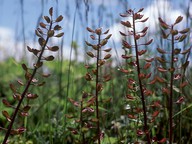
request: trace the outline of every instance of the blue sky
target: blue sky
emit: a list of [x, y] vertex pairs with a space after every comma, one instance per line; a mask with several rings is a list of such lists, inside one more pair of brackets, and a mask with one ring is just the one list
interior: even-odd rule
[[[92, 27], [98, 27], [99, 19], [101, 22], [101, 26], [105, 28], [111, 28], [109, 29], [118, 28], [119, 30], [118, 23], [120, 19], [119, 14], [125, 12], [126, 7], [138, 9], [142, 7], [146, 9], [147, 14], [155, 13], [154, 11], [158, 9], [160, 11], [165, 9], [161, 6], [156, 6], [153, 11], [149, 11], [150, 6], [158, 5], [161, 1], [165, 2], [167, 0], [88, 0], [89, 10], [87, 10], [84, 2], [82, 2], [87, 0], [0, 0], [0, 14], [1, 12], [0, 21], [0, 60], [4, 58], [1, 58], [6, 55], [2, 54], [8, 49], [12, 49], [12, 56], [16, 52], [18, 47], [23, 47], [23, 35], [22, 31], [23, 29], [22, 20], [22, 16], [21, 12], [22, 10], [21, 1], [23, 1], [23, 10], [25, 37], [27, 46], [33, 43], [34, 33], [39, 17], [43, 11], [43, 15], [47, 15], [49, 7], [54, 7], [56, 14], [62, 14], [64, 17], [64, 21], [61, 23], [63, 27], [63, 31], [65, 32], [64, 41], [67, 53], [69, 53], [69, 49], [72, 38], [72, 34], [73, 20], [75, 12], [76, 6], [76, 1], [80, 2], [79, 3], [79, 8], [77, 12], [76, 18], [75, 33], [74, 39], [78, 42], [81, 47], [83, 47], [83, 40], [88, 38], [88, 34], [85, 30], [87, 26]], [[169, 0], [168, 2], [172, 8], [172, 15], [181, 14], [185, 11], [188, 5], [190, 0]], [[118, 34], [115, 33], [117, 40], [114, 36], [114, 40], [118, 41]], [[88, 17], [86, 20], [86, 9], [88, 13]], [[10, 44], [9, 48], [5, 45], [3, 45], [8, 43]], [[168, 17], [170, 16], [170, 13], [167, 13]], [[153, 25], [151, 20], [149, 24]], [[16, 42], [18, 45], [14, 46]], [[15, 43], [11, 45], [11, 42]]]

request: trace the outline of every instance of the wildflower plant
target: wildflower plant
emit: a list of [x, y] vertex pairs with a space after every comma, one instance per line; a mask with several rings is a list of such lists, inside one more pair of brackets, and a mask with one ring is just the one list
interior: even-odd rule
[[[144, 59], [144, 54], [148, 51], [148, 47], [147, 46], [151, 44], [153, 40], [154, 39], [151, 39], [146, 42], [140, 42], [142, 38], [144, 38], [145, 37], [147, 33], [148, 27], [144, 27], [143, 30], [137, 30], [137, 27], [138, 23], [144, 23], [149, 19], [147, 18], [142, 19], [144, 15], [142, 14], [143, 8], [136, 12], [135, 11], [130, 9], [125, 12], [127, 13], [121, 14], [120, 15], [121, 17], [126, 18], [130, 18], [130, 20], [125, 21], [121, 21], [121, 24], [127, 28], [128, 30], [125, 32], [120, 32], [121, 35], [125, 38], [122, 42], [123, 49], [125, 50], [125, 54], [122, 55], [122, 59], [126, 60], [126, 67], [120, 69], [121, 72], [127, 75], [127, 85], [126, 98], [129, 102], [131, 101], [136, 104], [134, 104], [129, 113], [128, 111], [128, 118], [131, 119], [137, 120], [139, 123], [141, 115], [143, 118], [141, 121], [144, 129], [140, 129], [138, 124], [136, 132], [138, 136], [140, 136], [145, 135], [146, 137], [147, 143], [151, 144], [150, 132], [148, 122], [149, 120], [147, 116], [147, 106], [146, 102], [148, 101], [145, 99], [153, 94], [152, 90], [148, 89], [147, 86], [147, 82], [151, 76], [152, 74], [149, 70], [151, 63], [154, 59], [152, 58], [148, 59]], [[138, 105], [140, 100], [141, 104], [142, 102], [142, 107], [137, 106], [135, 107], [134, 105]], [[127, 42], [126, 39], [127, 37], [131, 39], [132, 42]], [[153, 114], [153, 120], [157, 115]], [[136, 72], [137, 77], [133, 77], [133, 76]]]
[[[92, 30], [91, 28], [87, 28], [87, 30], [91, 33], [90, 37], [93, 41], [97, 41], [93, 44], [86, 41], [87, 46], [89, 46], [93, 49], [89, 51], [88, 50], [87, 54], [91, 59], [95, 59], [95, 64], [87, 65], [85, 65], [87, 72], [85, 76], [86, 81], [90, 83], [89, 86], [91, 90], [91, 92], [83, 92], [80, 102], [75, 101], [72, 99], [70, 99], [70, 102], [74, 105], [80, 108], [80, 120], [79, 118], [80, 128], [81, 142], [84, 143], [89, 143], [97, 141], [98, 144], [100, 144], [104, 134], [102, 131], [101, 124], [101, 119], [99, 107], [101, 107], [101, 103], [104, 102], [105, 103], [110, 102], [110, 98], [106, 98], [102, 99], [102, 102], [101, 101], [100, 97], [102, 93], [104, 83], [110, 81], [111, 77], [109, 73], [102, 73], [102, 67], [105, 65], [106, 61], [110, 59], [111, 55], [109, 52], [111, 51], [111, 48], [104, 48], [108, 41], [111, 36], [112, 35], [107, 33], [110, 31], [108, 30], [104, 32], [103, 33], [102, 28], [95, 29], [97, 30]], [[73, 128], [69, 128], [73, 133], [77, 134], [78, 130]], [[91, 130], [94, 135], [90, 135]], [[107, 34], [109, 35], [105, 36]]]
[[[188, 84], [188, 83], [185, 79], [185, 73], [187, 66], [188, 68], [189, 62], [188, 58], [191, 48], [191, 47], [187, 49], [182, 51], [182, 48], [179, 48], [179, 43], [183, 42], [187, 37], [188, 33], [191, 30], [188, 28], [181, 30], [179, 30], [175, 27], [183, 20], [183, 16], [179, 16], [175, 21], [174, 23], [170, 25], [160, 18], [159, 17], [160, 27], [161, 25], [162, 38], [166, 40], [170, 43], [171, 47], [170, 49], [162, 48], [157, 48], [158, 53], [161, 54], [161, 57], [156, 57], [157, 60], [159, 64], [159, 67], [157, 67], [158, 71], [163, 74], [168, 76], [167, 80], [163, 80], [165, 84], [162, 88], [162, 93], [167, 96], [168, 96], [168, 103], [167, 108], [169, 112], [169, 143], [172, 144], [173, 142], [173, 136], [174, 130], [177, 125], [174, 121], [173, 117], [176, 110], [177, 106], [182, 104], [187, 96], [184, 92], [184, 86], [185, 88]], [[185, 57], [185, 59], [182, 63], [181, 58], [181, 57]]]
[[[108, 48], [104, 49], [103, 47], [105, 46], [112, 35], [107, 33], [110, 31], [108, 30], [104, 32], [103, 33], [102, 28], [98, 28], [95, 30], [90, 29], [92, 28], [87, 28], [87, 29], [91, 34], [90, 36], [92, 40], [96, 41], [96, 44], [92, 44], [88, 42], [86, 42], [87, 45], [93, 48], [91, 49], [96, 52], [94, 53], [88, 50], [87, 55], [90, 57], [96, 59], [96, 66], [92, 68], [91, 69], [91, 73], [89, 67], [86, 68], [88, 68], [88, 72], [87, 72], [85, 77], [87, 81], [91, 81], [94, 80], [95, 84], [95, 94], [92, 94], [95, 99], [95, 103], [96, 121], [96, 127], [97, 131], [96, 138], [98, 140], [98, 144], [101, 144], [100, 139], [103, 138], [103, 132], [102, 134], [100, 123], [101, 125], [100, 117], [99, 104], [100, 106], [99, 96], [100, 96], [104, 86], [103, 85], [104, 83], [109, 81], [111, 78], [110, 74], [108, 73], [104, 73], [103, 75], [101, 70], [107, 60], [111, 58], [111, 54], [107, 53], [111, 51], [111, 48]], [[102, 56], [102, 53], [104, 53], [104, 56]], [[109, 35], [105, 36], [107, 34]]]
[[[37, 37], [39, 37], [38, 42], [40, 46], [40, 48], [38, 49], [27, 46], [28, 51], [34, 55], [37, 59], [32, 68], [27, 67], [26, 64], [22, 64], [22, 69], [24, 70], [25, 76], [24, 74], [25, 80], [17, 80], [17, 84], [10, 84], [10, 88], [12, 91], [14, 100], [16, 105], [14, 105], [7, 100], [8, 99], [3, 99], [2, 101], [5, 106], [11, 109], [12, 109], [12, 114], [8, 113], [8, 111], [4, 110], [2, 110], [2, 114], [6, 119], [8, 124], [7, 128], [5, 127], [0, 127], [0, 130], [4, 130], [6, 134], [4, 138], [3, 143], [4, 144], [8, 143], [8, 139], [10, 135], [19, 135], [26, 131], [26, 128], [23, 126], [24, 124], [22, 119], [27, 116], [29, 115], [29, 111], [31, 107], [30, 105], [30, 101], [35, 99], [39, 96], [38, 95], [32, 91], [31, 87], [39, 87], [44, 85], [46, 83], [43, 81], [39, 81], [37, 75], [37, 74], [41, 76], [42, 77], [48, 77], [51, 75], [49, 74], [44, 74], [40, 73], [40, 68], [42, 68], [44, 62], [46, 61], [50, 61], [54, 60], [54, 56], [52, 55], [44, 55], [45, 51], [55, 52], [58, 51], [59, 47], [57, 46], [49, 46], [48, 43], [51, 38], [55, 37], [59, 38], [63, 36], [64, 34], [63, 32], [59, 33], [59, 31], [63, 28], [57, 23], [63, 20], [63, 16], [61, 15], [57, 18], [54, 21], [53, 16], [53, 10], [52, 6], [49, 10], [49, 16], [44, 16], [45, 24], [44, 22], [40, 22], [39, 26], [40, 26], [35, 32]], [[19, 120], [21, 120], [22, 121], [18, 123], [22, 125], [16, 127], [14, 124]], [[18, 118], [18, 120], [15, 119]]]

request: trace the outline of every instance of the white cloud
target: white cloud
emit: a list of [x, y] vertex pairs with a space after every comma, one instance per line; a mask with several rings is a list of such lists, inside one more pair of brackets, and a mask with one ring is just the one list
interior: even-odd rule
[[[26, 46], [25, 48], [23, 47], [24, 45], [22, 41], [17, 41], [14, 37], [14, 31], [8, 28], [2, 27], [0, 27], [0, 61], [7, 59], [7, 58], [12, 57], [17, 61], [21, 60], [21, 58], [23, 58], [25, 56], [30, 59], [31, 59], [31, 57], [29, 53], [26, 53]], [[32, 43], [28, 41], [28, 42], [25, 43], [31, 44]]]
[[[137, 29], [141, 29], [145, 26], [148, 26], [149, 28], [149, 32], [152, 33], [156, 32], [158, 27], [158, 22], [159, 24], [158, 18], [160, 17], [168, 24], [173, 24], [178, 16], [183, 16], [183, 21], [176, 26], [180, 29], [178, 30], [180, 30], [184, 29], [184, 25], [186, 21], [186, 17], [184, 13], [180, 10], [178, 10], [174, 9], [169, 1], [165, 0], [154, 0], [153, 3], [146, 8], [144, 9], [143, 13], [145, 18], [148, 17], [149, 17], [148, 21], [143, 26], [142, 24], [138, 25]], [[122, 37], [119, 32], [120, 31], [125, 31], [124, 25], [123, 27], [120, 23], [117, 24], [115, 24], [110, 28], [113, 34], [113, 38], [115, 42], [121, 42], [119, 41], [123, 38]], [[126, 19], [129, 20], [129, 19], [130, 18]]]
[[183, 16], [183, 21], [179, 24], [176, 26], [180, 28], [178, 29], [182, 29], [184, 28], [184, 24], [186, 21], [186, 17], [184, 13], [180, 10], [178, 9], [174, 9], [174, 8], [170, 2], [166, 0], [155, 0], [151, 5], [144, 10], [144, 15], [147, 17], [149, 17], [149, 19], [146, 23], [146, 26], [150, 26], [149, 27], [152, 32], [156, 31], [158, 22], [159, 22], [158, 19], [160, 17], [168, 24], [173, 24], [178, 16]]
[[9, 56], [13, 55], [15, 51], [13, 50], [15, 49], [11, 49], [13, 46], [14, 40], [13, 35], [14, 37], [14, 32], [10, 29], [2, 27], [0, 27], [0, 60], [2, 60], [6, 59], [7, 56]]
[[[10, 29], [2, 27], [0, 27], [0, 61], [2, 61], [10, 57], [12, 57], [17, 61], [21, 60], [22, 57], [27, 58], [27, 61], [31, 62], [34, 58], [33, 54], [28, 52], [27, 50], [27, 46], [31, 47], [29, 48], [34, 48], [39, 49], [40, 46], [39, 46], [38, 42], [34, 42], [30, 40], [28, 41], [26, 41], [26, 45], [24, 49], [23, 44], [23, 43], [24, 42], [15, 40], [14, 35], [14, 31], [13, 31]], [[70, 46], [63, 45], [63, 55], [64, 59], [69, 59], [70, 55]], [[50, 46], [58, 45], [61, 43], [61, 39], [55, 38], [50, 41]], [[57, 60], [58, 54], [58, 52], [55, 52], [45, 51], [44, 56], [54, 55]], [[78, 60], [82, 61], [84, 56], [83, 57], [83, 53], [79, 48], [78, 55]], [[74, 49], [72, 52], [72, 56], [71, 57], [73, 61], [75, 58]]]

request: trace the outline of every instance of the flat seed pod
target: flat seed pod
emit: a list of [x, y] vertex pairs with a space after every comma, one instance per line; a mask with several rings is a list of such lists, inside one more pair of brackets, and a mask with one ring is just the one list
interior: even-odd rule
[[191, 48], [190, 46], [190, 48], [185, 50], [182, 52], [180, 53], [182, 54], [186, 54], [190, 52]]
[[174, 25], [180, 23], [183, 19], [182, 15], [181, 17], [180, 15], [176, 20], [174, 24]]
[[167, 72], [167, 70], [161, 67], [159, 67], [156, 69], [160, 72]]
[[52, 56], [45, 57], [46, 62], [47, 61], [51, 61], [54, 60], [54, 56], [50, 55]]
[[26, 97], [29, 99], [35, 99], [39, 96], [36, 94], [28, 93]]
[[121, 24], [129, 28], [130, 26], [131, 28], [131, 23], [129, 21], [123, 22], [125, 21], [121, 21]]
[[48, 37], [50, 37], [54, 36], [54, 30], [49, 30], [48, 33]]
[[92, 33], [95, 33], [95, 31], [88, 27], [87, 26], [87, 30]]
[[91, 52], [89, 52], [91, 51], [87, 52], [88, 53], [86, 54], [92, 58], [96, 56]]
[[188, 35], [184, 34], [180, 37], [179, 42], [182, 42], [187, 36]]
[[55, 25], [54, 28], [54, 30], [61, 30], [63, 28], [61, 26], [57, 25]]
[[187, 29], [182, 29], [184, 30], [179, 31], [179, 33], [184, 34], [190, 31], [190, 28], [185, 28]]
[[53, 14], [53, 8], [52, 6], [49, 10], [49, 13], [51, 17]]
[[47, 23], [50, 23], [51, 21], [49, 17], [48, 16], [44, 16], [44, 20], [45, 19]]
[[38, 41], [40, 46], [44, 46], [45, 42], [45, 39], [43, 38], [39, 38]]
[[47, 48], [51, 51], [55, 51], [54, 52], [59, 50], [59, 47], [57, 46], [52, 46], [54, 47], [49, 47]]
[[146, 22], [149, 18], [150, 17], [146, 18], [138, 22]]
[[41, 21], [39, 25], [43, 28], [46, 28], [46, 24], [45, 24], [42, 22]]
[[107, 34], [109, 32], [109, 28], [108, 30], [107, 30], [102, 34]]
[[10, 122], [11, 120], [11, 118], [7, 111], [3, 110], [2, 113], [5, 118]]
[[102, 51], [109, 52], [110, 52], [112, 48], [109, 48]]
[[57, 18], [55, 21], [55, 22], [59, 22], [63, 20], [63, 16], [61, 15], [58, 17]]
[[3, 104], [7, 107], [10, 107], [11, 105], [6, 99], [2, 99]]
[[61, 33], [60, 33], [54, 36], [54, 37], [58, 37], [58, 38], [63, 36], [64, 34], [64, 32], [63, 32]]
[[166, 52], [166, 51], [160, 48], [157, 48], [157, 51], [162, 54], [165, 54]]
[[104, 59], [106, 59], [106, 60], [110, 58], [111, 56], [111, 54], [106, 54], [108, 55], [105, 55]]

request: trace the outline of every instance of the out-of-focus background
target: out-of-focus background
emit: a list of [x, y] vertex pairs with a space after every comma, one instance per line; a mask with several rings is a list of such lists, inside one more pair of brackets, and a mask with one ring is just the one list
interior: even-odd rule
[[[146, 17], [150, 17], [146, 25], [150, 27], [149, 29], [152, 37], [158, 32], [158, 17], [162, 17], [164, 19], [168, 22], [174, 22], [175, 18], [180, 15], [184, 17], [182, 24], [178, 27], [181, 29], [190, 26], [191, 20], [192, 11], [191, 7], [192, 3], [190, 0], [144, 0], [140, 1], [124, 0], [13, 0], [1, 0], [0, 5], [0, 60], [4, 60], [10, 57], [14, 57], [17, 61], [21, 59], [25, 56], [26, 45], [35, 46], [36, 44], [36, 37], [34, 32], [37, 27], [39, 22], [42, 21], [42, 16], [47, 15], [49, 7], [54, 7], [55, 17], [61, 14], [64, 16], [64, 20], [62, 23], [64, 33], [65, 31], [65, 36], [62, 41], [63, 41], [63, 56], [65, 60], [69, 58], [71, 43], [73, 40], [78, 46], [77, 50], [78, 52], [78, 56], [77, 60], [84, 60], [84, 56], [83, 54], [85, 49], [84, 40], [88, 40], [88, 34], [86, 30], [86, 27], [96, 28], [101, 27], [104, 29], [110, 29], [110, 33], [113, 33], [112, 42], [111, 46], [112, 46], [118, 49], [118, 53], [121, 53], [120, 43], [121, 39], [119, 32], [122, 28], [120, 25], [120, 20], [122, 20], [119, 15], [120, 14], [131, 8], [136, 10], [143, 7], [145, 8], [144, 13]], [[75, 58], [74, 50], [71, 57]], [[116, 55], [113, 48], [114, 56]], [[72, 39], [72, 34], [75, 36]], [[74, 33], [72, 32], [74, 27]]]

